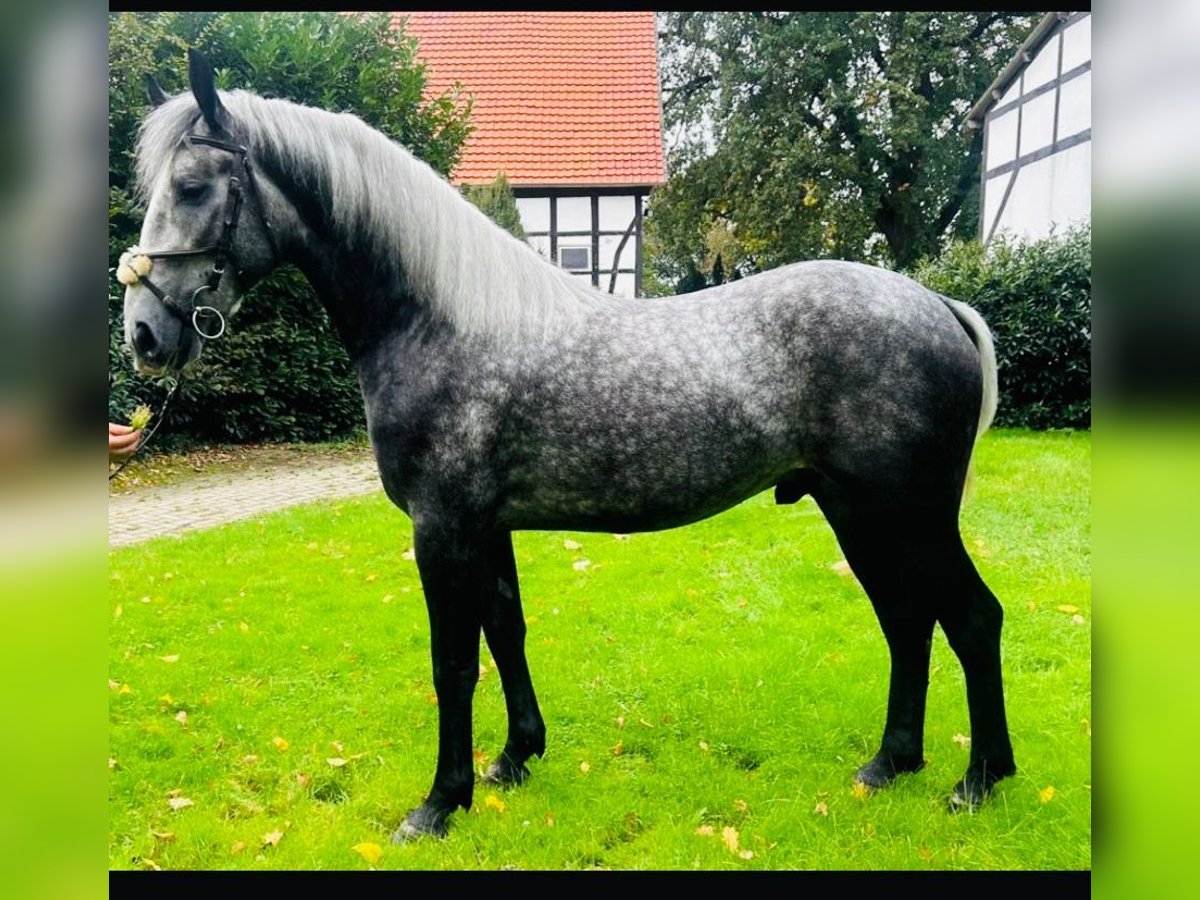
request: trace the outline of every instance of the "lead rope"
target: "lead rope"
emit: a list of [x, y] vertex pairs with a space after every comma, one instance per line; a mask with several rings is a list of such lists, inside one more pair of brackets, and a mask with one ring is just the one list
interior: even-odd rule
[[131, 455], [122, 462], [120, 466], [108, 476], [109, 482], [118, 475], [127, 465], [133, 461], [150, 442], [165, 419], [165, 413], [170, 403], [176, 394], [180, 384], [180, 379], [175, 379], [156, 415], [154, 425], [140, 442]]

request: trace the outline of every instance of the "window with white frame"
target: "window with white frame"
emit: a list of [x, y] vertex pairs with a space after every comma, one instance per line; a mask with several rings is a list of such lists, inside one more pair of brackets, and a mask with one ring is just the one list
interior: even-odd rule
[[590, 246], [581, 245], [577, 246], [565, 246], [560, 244], [558, 248], [559, 263], [560, 267], [569, 271], [591, 271], [591, 250]]

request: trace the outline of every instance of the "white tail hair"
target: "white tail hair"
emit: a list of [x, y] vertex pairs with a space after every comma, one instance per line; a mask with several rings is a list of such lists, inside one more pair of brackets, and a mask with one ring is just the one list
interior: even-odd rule
[[959, 320], [969, 331], [980, 355], [983, 384], [983, 390], [979, 421], [976, 436], [976, 442], [983, 436], [993, 422], [998, 403], [998, 370], [994, 345], [990, 330], [978, 312], [966, 304], [943, 296], [943, 300]]

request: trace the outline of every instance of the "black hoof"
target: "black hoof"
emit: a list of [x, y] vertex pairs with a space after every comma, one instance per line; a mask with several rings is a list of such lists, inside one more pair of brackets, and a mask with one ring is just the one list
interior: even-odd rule
[[507, 755], [502, 753], [498, 759], [492, 763], [481, 778], [482, 783], [505, 787], [511, 787], [519, 785], [529, 778], [530, 772], [525, 765], [514, 762]]
[[443, 838], [448, 834], [447, 820], [450, 812], [440, 811], [426, 803], [408, 813], [390, 839], [393, 844], [403, 844], [427, 836]]
[[979, 770], [969, 769], [966, 775], [955, 786], [947, 801], [947, 808], [950, 813], [973, 812], [979, 807], [991, 792], [992, 787], [1000, 780], [1015, 773], [1015, 766], [1010, 764], [1000, 769], [989, 769], [983, 766]]
[[924, 768], [925, 762], [923, 758], [912, 760], [905, 760], [886, 755], [881, 752], [857, 771], [855, 781], [862, 784], [870, 790], [876, 790], [889, 786], [898, 774], [917, 772]]

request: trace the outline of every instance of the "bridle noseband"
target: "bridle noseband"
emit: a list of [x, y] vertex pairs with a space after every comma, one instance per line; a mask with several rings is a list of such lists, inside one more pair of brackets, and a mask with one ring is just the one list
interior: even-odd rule
[[[201, 248], [147, 251], [132, 247], [123, 257], [118, 270], [118, 280], [127, 285], [142, 283], [160, 300], [169, 311], [187, 323], [204, 339], [215, 340], [224, 334], [226, 326], [224, 315], [215, 307], [197, 304], [197, 298], [204, 292], [217, 292], [230, 257], [243, 203], [243, 186], [236, 174], [231, 174], [222, 231], [215, 243]], [[212, 268], [206, 281], [193, 292], [186, 305], [165, 292], [148, 277], [152, 259], [185, 257], [213, 254]], [[270, 223], [267, 219], [246, 147], [214, 138], [189, 133], [185, 136], [190, 142], [214, 147], [240, 156], [246, 180], [255, 196], [256, 204], [274, 259], [279, 260], [279, 253]], [[215, 316], [218, 326], [208, 332], [201, 326], [201, 322]], [[146, 262], [141, 264], [138, 257], [146, 257]]]

